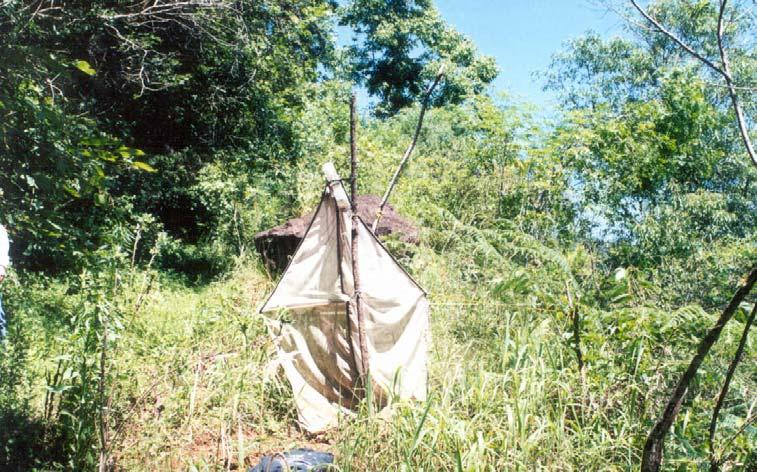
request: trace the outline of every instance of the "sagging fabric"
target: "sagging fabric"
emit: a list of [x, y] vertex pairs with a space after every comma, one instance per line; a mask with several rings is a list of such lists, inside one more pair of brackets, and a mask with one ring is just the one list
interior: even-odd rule
[[[356, 407], [365, 391], [357, 385], [360, 378], [358, 367], [361, 362], [354, 299], [355, 294], [351, 255], [352, 216], [348, 205], [340, 204], [338, 196], [343, 190], [341, 182], [332, 182], [325, 192], [308, 230], [274, 291], [261, 309], [261, 313], [286, 312], [290, 322], [271, 321], [269, 327], [278, 350], [278, 358], [293, 389], [300, 424], [309, 432], [320, 432], [337, 425], [340, 413], [347, 413]], [[362, 220], [358, 219], [358, 252], [370, 375], [373, 381], [374, 397], [380, 406], [386, 406], [392, 398], [425, 400], [427, 384], [428, 302], [425, 293], [402, 268]]]

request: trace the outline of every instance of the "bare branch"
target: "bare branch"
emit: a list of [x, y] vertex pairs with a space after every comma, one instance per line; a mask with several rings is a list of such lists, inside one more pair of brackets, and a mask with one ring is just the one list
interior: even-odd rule
[[648, 20], [655, 28], [677, 44], [688, 53], [721, 75], [725, 74], [724, 70], [722, 69], [713, 62], [697, 52], [674, 34], [661, 25], [658, 21], [646, 12], [635, 0], [631, 0], [632, 5], [640, 12], [642, 16]]
[[754, 166], [757, 167], [757, 156], [753, 147], [746, 122], [732, 77], [727, 53], [723, 43], [724, 25], [724, 14], [726, 7], [727, 0], [721, 0], [719, 10], [717, 32], [717, 40], [722, 66], [718, 66], [712, 61], [696, 51], [673, 33], [668, 30], [646, 11], [634, 0], [630, 0], [632, 5], [639, 11], [641, 15], [649, 21], [655, 28], [677, 44], [684, 50], [724, 78], [727, 86], [734, 111], [736, 116], [738, 128], [745, 148]]
[[[233, 25], [240, 24], [245, 26], [240, 12], [230, 0], [150, 0], [126, 7], [127, 11], [112, 11], [99, 15], [108, 31], [118, 39], [124, 51], [129, 52], [128, 64], [124, 75], [127, 81], [138, 88], [137, 96], [171, 87], [172, 83], [161, 80], [160, 74], [154, 72], [157, 65], [166, 62], [170, 55], [152, 48], [138, 39], [140, 31], [154, 31], [175, 25], [197, 36], [204, 36], [219, 44], [229, 47], [235, 46], [223, 40], [221, 36], [238, 37]], [[231, 12], [233, 22], [224, 21], [208, 23], [209, 17], [202, 12], [222, 12]], [[239, 41], [245, 41], [243, 34]]]
[[[735, 90], [739, 90], [747, 92], [757, 92], [757, 86], [743, 85], [734, 85], [732, 86]], [[705, 85], [713, 87], [725, 88], [729, 88], [729, 86], [725, 84], [720, 84], [706, 81], [702, 81]]]
[[643, 449], [641, 472], [658, 472], [661, 468], [664, 440], [679, 412], [685, 395], [701, 364], [708, 353], [719, 337], [726, 324], [730, 321], [739, 305], [750, 292], [757, 281], [757, 264], [751, 270], [744, 283], [737, 291], [715, 324], [708, 332], [701, 341], [694, 356], [679, 381], [673, 393], [668, 401], [661, 417], [656, 423], [648, 436]]
[[178, 1], [161, 3], [157, 1], [137, 12], [107, 15], [102, 16], [105, 19], [126, 19], [140, 17], [158, 17], [165, 14], [171, 15], [182, 14], [199, 9], [224, 9], [231, 8], [231, 3], [220, 0], [198, 0], [196, 1]]
[[580, 316], [579, 307], [574, 302], [568, 281], [566, 279], [565, 284], [568, 303], [569, 314], [572, 322], [573, 336], [573, 348], [576, 355], [579, 371], [583, 372], [584, 368], [584, 364], [583, 355], [581, 347], [580, 328]]
[[723, 19], [727, 0], [721, 0], [718, 20], [717, 41], [723, 67], [723, 74], [728, 88], [729, 94], [736, 117], [739, 130], [744, 145], [752, 161], [753, 165], [757, 166], [757, 157], [749, 135], [749, 131], [746, 122], [733, 82], [727, 53], [723, 43], [724, 22]]

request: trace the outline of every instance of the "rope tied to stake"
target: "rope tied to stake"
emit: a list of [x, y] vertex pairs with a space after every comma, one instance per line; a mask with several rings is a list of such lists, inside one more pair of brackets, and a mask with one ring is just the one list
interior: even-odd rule
[[338, 178], [340, 179], [336, 179], [330, 180], [328, 179], [326, 180], [327, 184], [331, 185], [331, 184], [339, 182], [340, 183], [351, 183], [353, 179], [349, 178]]

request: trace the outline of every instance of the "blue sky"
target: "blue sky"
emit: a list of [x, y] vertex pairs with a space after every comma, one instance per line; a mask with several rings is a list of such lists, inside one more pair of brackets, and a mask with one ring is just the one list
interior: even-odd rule
[[494, 83], [494, 91], [506, 91], [515, 98], [548, 108], [554, 104], [554, 97], [542, 90], [543, 82], [533, 75], [547, 69], [552, 54], [560, 50], [563, 43], [591, 29], [605, 37], [622, 34], [623, 21], [617, 14], [610, 12], [593, 0], [435, 0], [435, 4], [445, 20], [459, 31], [472, 39], [482, 53], [493, 56], [500, 68], [500, 75]]

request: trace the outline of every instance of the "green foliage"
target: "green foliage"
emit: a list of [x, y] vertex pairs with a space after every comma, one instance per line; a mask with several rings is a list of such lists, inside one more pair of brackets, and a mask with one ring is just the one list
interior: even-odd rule
[[627, 100], [637, 102], [646, 100], [649, 85], [658, 78], [659, 73], [652, 57], [630, 41], [620, 38], [604, 39], [593, 31], [571, 41], [565, 49], [554, 54], [547, 76], [546, 87], [558, 91], [562, 105], [570, 109], [589, 109], [603, 105], [615, 110]]
[[[663, 35], [648, 35], [632, 27], [630, 38], [606, 40], [592, 33], [571, 42], [565, 50], [554, 57], [546, 87], [558, 91], [566, 111], [548, 144], [569, 170], [577, 204], [583, 209], [579, 227], [590, 230], [583, 235], [606, 247], [609, 267], [634, 266], [648, 269], [655, 282], [669, 288], [661, 298], [677, 307], [695, 300], [708, 306], [717, 306], [726, 302], [729, 293], [712, 287], [730, 285], [751, 265], [755, 228], [755, 170], [744, 157], [729, 100], [723, 88], [711, 85], [718, 80], [702, 69]], [[651, 4], [650, 10], [685, 41], [714, 58], [714, 23], [718, 14], [711, 2], [662, 1]], [[749, 18], [736, 17], [728, 26], [729, 48], [744, 77], [750, 77], [757, 69], [749, 51]], [[729, 249], [738, 243], [744, 249], [738, 257]]]
[[424, 92], [427, 82], [433, 79], [442, 63], [448, 66], [446, 77], [434, 99], [435, 104], [461, 103], [470, 93], [482, 94], [488, 85], [497, 77], [498, 69], [492, 57], [480, 55], [471, 41], [456, 31], [444, 21], [430, 0], [415, 1], [401, 0], [386, 1], [378, 0], [356, 0], [348, 3], [341, 14], [340, 21], [342, 25], [350, 26], [355, 33], [354, 42], [347, 52], [351, 76], [356, 82], [365, 84], [370, 94], [377, 96], [381, 101], [375, 110], [379, 116], [392, 115], [411, 104]]
[[[524, 260], [497, 243], [502, 258], [493, 264], [470, 253], [477, 247], [487, 253], [486, 244], [463, 237], [460, 244], [440, 250], [418, 247], [408, 267], [432, 296], [431, 397], [427, 403], [399, 402], [393, 406], [391, 421], [362, 414], [320, 440], [318, 447], [333, 449], [342, 470], [443, 468], [458, 461], [463, 469], [522, 467], [628, 470], [637, 466], [639, 448], [650, 422], [676, 380], [676, 375], [715, 316], [694, 305], [673, 311], [661, 310], [648, 303], [652, 294], [643, 274], [629, 269], [580, 280], [583, 346], [587, 368], [584, 376], [578, 374], [569, 342], [570, 324], [562, 312], [567, 301], [563, 292], [565, 274], [556, 268], [563, 263], [575, 274], [585, 274], [593, 256], [580, 249], [551, 264], [549, 250], [528, 250], [534, 256]], [[166, 468], [219, 469], [251, 466], [261, 451], [268, 452], [310, 443], [307, 437], [291, 427], [296, 415], [287, 384], [271, 374], [276, 370], [264, 319], [254, 312], [273, 284], [257, 267], [233, 271], [228, 279], [198, 288], [188, 287], [159, 275], [138, 312], [130, 311], [150, 278], [149, 273], [122, 271], [120, 294], [110, 299], [111, 309], [119, 309], [125, 327], [113, 334], [109, 353], [112, 447], [119, 466], [133, 471]], [[29, 348], [24, 374], [33, 383], [17, 387], [33, 408], [42, 408], [46, 390], [60, 391], [70, 401], [89, 398], [77, 380], [79, 374], [46, 388], [44, 371], [54, 374], [61, 352], [74, 354], [85, 328], [78, 313], [89, 313], [97, 327], [97, 317], [88, 310], [89, 290], [28, 282], [22, 300], [9, 306], [16, 313], [11, 332], [25, 332]], [[710, 410], [745, 319], [741, 316], [727, 329], [684, 404], [688, 413], [679, 422], [665, 454], [674, 465], [691, 468], [707, 462], [703, 452]], [[742, 426], [745, 411], [752, 407], [753, 363], [745, 362], [737, 372], [730, 398], [729, 419], [721, 424], [722, 438], [728, 438]], [[742, 462], [755, 443], [751, 429], [729, 448], [735, 465]], [[607, 306], [594, 307], [592, 289], [595, 285]], [[93, 419], [83, 403], [78, 405], [82, 423]], [[87, 432], [63, 419], [64, 431]], [[465, 271], [476, 268], [484, 276], [472, 279]], [[481, 286], [495, 273], [503, 280]], [[56, 456], [32, 454], [33, 458], [50, 461]], [[80, 280], [96, 283], [91, 274]], [[31, 440], [23, 433], [16, 441]], [[89, 353], [90, 369], [96, 354]], [[39, 454], [39, 442], [30, 441]]]
[[[729, 207], [734, 209], [742, 207], [744, 186], [751, 187], [751, 168], [739, 164], [740, 158], [729, 153], [733, 142], [717, 131], [726, 124], [724, 117], [706, 101], [702, 91], [704, 86], [690, 75], [676, 73], [662, 80], [659, 99], [642, 102], [628, 101], [618, 113], [602, 108], [572, 112], [566, 125], [557, 132], [555, 146], [565, 150], [565, 159], [575, 171], [586, 203], [600, 206], [610, 228], [617, 226], [621, 233], [633, 234], [633, 225], [664, 203], [696, 198], [685, 195], [708, 189], [733, 202]], [[751, 217], [733, 219], [734, 228], [752, 225]]]
[[[643, 439], [699, 341], [757, 256], [755, 172], [743, 158], [724, 91], [662, 36], [606, 39], [592, 33], [574, 41], [554, 59], [547, 84], [560, 95], [564, 111], [550, 127], [536, 119], [526, 105], [483, 93], [496, 74], [494, 63], [442, 20], [430, 1], [353, 1], [341, 7], [327, 0], [257, 2], [160, 3], [150, 6], [117, 2], [69, 2], [60, 8], [41, 1], [38, 15], [20, 2], [4, 2], [0, 13], [0, 143], [0, 190], [18, 267], [2, 286], [10, 322], [8, 339], [0, 342], [0, 469], [92, 470], [102, 462], [128, 470], [226, 470], [251, 466], [261, 453], [310, 444], [314, 439], [293, 428], [296, 414], [288, 385], [279, 377], [265, 319], [255, 310], [274, 284], [254, 256], [254, 234], [312, 209], [322, 190], [321, 164], [330, 160], [347, 176], [349, 148], [348, 76], [364, 84], [380, 101], [375, 116], [362, 116], [359, 127], [360, 193], [382, 194], [415, 128], [419, 111], [413, 102], [442, 62], [451, 68], [430, 109], [415, 152], [390, 202], [420, 227], [421, 244], [387, 243], [429, 294], [433, 308], [429, 401], [393, 403], [391, 420], [371, 414], [368, 405], [318, 442], [336, 452], [340, 470], [629, 470], [637, 467]], [[692, 385], [666, 447], [666, 462], [676, 471], [706, 467], [709, 414], [746, 319], [740, 312], [723, 332]], [[754, 407], [755, 373], [753, 338], [736, 373], [718, 431], [733, 470], [755, 461], [755, 429], [744, 424]], [[695, 47], [712, 54], [713, 5], [709, 2], [655, 1], [651, 10]], [[752, 80], [756, 74], [745, 15], [729, 23], [728, 38], [739, 80]], [[338, 21], [356, 31], [355, 43], [341, 57], [330, 34]]]
[[[13, 29], [0, 38], [0, 60], [8, 66], [0, 85], [0, 172], [0, 195], [3, 201], [4, 220], [13, 235], [16, 249], [21, 248], [37, 267], [53, 267], [70, 264], [67, 260], [76, 249], [96, 244], [97, 239], [89, 231], [103, 222], [107, 214], [116, 214], [112, 193], [112, 175], [117, 172], [132, 173], [145, 166], [139, 160], [144, 153], [97, 129], [95, 120], [75, 113], [77, 107], [66, 99], [52, 82], [44, 84], [51, 77], [73, 80], [76, 73], [66, 62], [51, 52], [18, 43], [19, 32]], [[77, 61], [76, 66], [79, 70], [88, 67], [86, 61]], [[9, 19], [0, 16], [0, 24]], [[11, 7], [4, 6], [1, 15]]]
[[[199, 5], [180, 3], [149, 7], [113, 2], [71, 2], [62, 7], [40, 3], [38, 12], [20, 2], [5, 2], [0, 9], [0, 60], [6, 65], [0, 86], [0, 193], [4, 201], [3, 216], [14, 238], [14, 249], [35, 267], [76, 268], [75, 253], [94, 249], [101, 244], [105, 225], [130, 219], [131, 213], [149, 212], [158, 216], [172, 235], [193, 243], [212, 236], [203, 226], [209, 214], [192, 191], [198, 172], [206, 165], [235, 165], [234, 172], [241, 175], [257, 167], [270, 169], [297, 156], [297, 139], [292, 130], [292, 111], [297, 109], [305, 86], [318, 79], [318, 68], [330, 63], [332, 3], [316, 0], [303, 2], [249, 2], [233, 8], [220, 1]], [[247, 158], [224, 162], [224, 149]]]
[[197, 181], [190, 191], [193, 198], [205, 208], [209, 216], [202, 224], [203, 233], [208, 235], [208, 244], [219, 260], [226, 258], [225, 268], [231, 267], [229, 256], [243, 258], [254, 250], [254, 234], [278, 224], [283, 215], [288, 215], [288, 207], [295, 198], [296, 193], [291, 184], [292, 172], [282, 169], [275, 173], [263, 171], [240, 173], [244, 166], [237, 163], [246, 156], [233, 155], [219, 159], [219, 163], [206, 166], [197, 177]]

